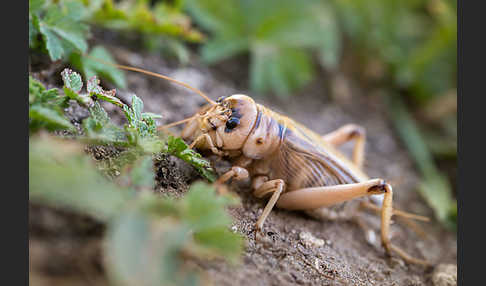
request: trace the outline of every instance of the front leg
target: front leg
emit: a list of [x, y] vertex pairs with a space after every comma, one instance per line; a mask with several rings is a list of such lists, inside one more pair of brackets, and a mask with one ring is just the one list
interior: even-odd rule
[[205, 149], [209, 149], [215, 154], [219, 156], [225, 156], [226, 154], [225, 152], [217, 149], [212, 140], [210, 136], [206, 133], [204, 133], [197, 137], [192, 143], [189, 147], [189, 148], [194, 149], [192, 148], [199, 147]]
[[217, 193], [222, 194], [228, 193], [226, 188], [225, 183], [232, 179], [238, 180], [242, 180], [247, 178], [250, 176], [249, 175], [248, 171], [244, 168], [236, 166], [233, 166], [231, 169], [219, 177], [214, 184], [216, 188]]

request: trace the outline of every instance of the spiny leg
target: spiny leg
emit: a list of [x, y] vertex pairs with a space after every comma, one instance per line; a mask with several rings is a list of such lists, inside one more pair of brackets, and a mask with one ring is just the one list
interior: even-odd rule
[[384, 197], [382, 208], [381, 221], [381, 234], [382, 244], [386, 250], [389, 255], [392, 251], [396, 252], [402, 259], [409, 263], [413, 264], [417, 264], [429, 266], [430, 264], [429, 262], [421, 259], [414, 258], [409, 255], [404, 251], [390, 242], [389, 235], [389, 227], [391, 223], [391, 216], [393, 215], [392, 200], [393, 193], [392, 188], [388, 183], [384, 187], [386, 191]]
[[[422, 238], [424, 239], [428, 238], [426, 232], [417, 224], [412, 220], [418, 220], [428, 222], [430, 218], [423, 216], [414, 214], [403, 211], [397, 209], [393, 209], [393, 216], [399, 217], [399, 221], [403, 222], [407, 226], [411, 229]], [[367, 209], [372, 211], [378, 214], [381, 213], [381, 208], [371, 202], [364, 201], [359, 204], [362, 209]]]
[[389, 235], [389, 229], [391, 222], [391, 217], [393, 213], [392, 202], [392, 196], [393, 194], [391, 186], [381, 179], [372, 179], [364, 182], [352, 184], [346, 184], [331, 186], [307, 188], [291, 191], [281, 195], [277, 203], [277, 207], [293, 210], [300, 210], [313, 209], [325, 206], [329, 206], [356, 198], [376, 194], [384, 194], [381, 216], [381, 234], [382, 244], [388, 254], [395, 252], [406, 262], [414, 264], [429, 265], [427, 261], [411, 257], [405, 252], [390, 242]]
[[[393, 215], [398, 216], [405, 218], [418, 220], [427, 222], [431, 220], [427, 217], [415, 214], [410, 213], [396, 209], [393, 209]], [[381, 212], [381, 208], [378, 206], [370, 202], [363, 201], [360, 205], [364, 208], [371, 210], [375, 212]]]
[[364, 161], [364, 150], [366, 138], [366, 133], [364, 128], [358, 125], [352, 124], [348, 124], [343, 126], [336, 130], [322, 136], [324, 140], [335, 146], [338, 146], [351, 140], [355, 139], [355, 144], [353, 150], [353, 163], [361, 169]]
[[257, 239], [257, 233], [262, 234], [263, 232], [263, 225], [267, 217], [273, 208], [275, 204], [279, 198], [285, 187], [284, 181], [280, 179], [271, 180], [266, 182], [266, 177], [259, 177], [256, 181], [255, 179], [254, 187], [256, 186], [254, 193], [253, 193], [256, 197], [261, 198], [268, 194], [273, 193], [270, 199], [267, 203], [262, 213], [256, 223], [256, 230], [255, 235]]

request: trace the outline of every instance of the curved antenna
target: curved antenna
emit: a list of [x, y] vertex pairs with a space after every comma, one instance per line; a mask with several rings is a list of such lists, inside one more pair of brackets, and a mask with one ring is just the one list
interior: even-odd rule
[[157, 130], [162, 130], [178, 125], [182, 124], [191, 120], [196, 116], [192, 116], [187, 118], [186, 118], [182, 120], [165, 125], [161, 126], [158, 127]]
[[85, 54], [82, 56], [84, 56], [92, 60], [111, 66], [121, 69], [125, 70], [138, 72], [152, 76], [164, 79], [185, 87], [195, 92], [202, 97], [212, 105], [216, 105], [217, 103], [211, 99], [198, 89], [194, 88], [187, 84], [164, 75], [149, 71], [139, 68], [128, 66], [107, 62], [103, 60], [95, 58], [91, 56]]

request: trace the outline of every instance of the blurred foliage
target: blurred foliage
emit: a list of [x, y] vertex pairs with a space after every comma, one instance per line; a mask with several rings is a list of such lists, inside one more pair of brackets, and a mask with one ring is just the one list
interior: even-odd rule
[[189, 53], [182, 41], [189, 42], [200, 42], [204, 40], [204, 35], [192, 26], [191, 19], [181, 11], [182, 1], [165, 1], [131, 0], [118, 1], [106, 0], [86, 0], [95, 12], [90, 21], [96, 25], [104, 27], [112, 30], [135, 33], [141, 36], [142, 41], [145, 47], [153, 51], [158, 51], [167, 56], [174, 57], [183, 64], [189, 63]]
[[353, 53], [357, 53], [365, 61], [372, 62], [379, 61], [390, 75], [397, 87], [408, 89], [411, 96], [419, 101], [438, 96], [456, 86], [457, 20], [457, 2], [448, 0], [410, 1], [365, 0], [348, 0], [320, 1], [316, 0], [294, 1], [290, 0], [248, 1], [233, 0], [229, 1], [199, 0], [186, 0], [186, 7], [198, 24], [210, 31], [211, 35], [201, 50], [202, 57], [208, 62], [216, 62], [243, 52], [249, 52], [251, 57], [250, 67], [252, 88], [259, 91], [274, 91], [278, 94], [285, 94], [300, 88], [313, 77], [312, 54], [317, 55], [323, 67], [332, 70], [338, 67], [344, 40], [349, 41], [352, 45]]
[[[81, 55], [88, 51], [88, 40], [90, 33], [88, 22], [94, 10], [88, 8], [82, 0], [64, 0], [60, 1], [44, 0], [29, 0], [29, 48], [34, 51], [39, 50], [48, 54], [52, 61], [63, 60], [67, 60], [71, 61], [73, 65], [83, 70], [86, 77], [90, 77], [97, 73], [110, 80], [120, 87], [125, 88], [126, 86], [124, 74], [119, 69], [108, 67], [102, 67], [86, 60], [81, 59]], [[97, 47], [91, 52], [92, 56], [102, 57], [106, 61], [113, 61], [108, 52], [103, 47]]]
[[[167, 146], [158, 137], [154, 119], [161, 116], [143, 111], [143, 101], [134, 94], [130, 107], [116, 97], [115, 90], [106, 91], [99, 84], [99, 79], [95, 75], [87, 81], [86, 92], [83, 92], [83, 80], [79, 74], [67, 68], [61, 74], [64, 85], [63, 90], [65, 95], [60, 95], [57, 88], [48, 90], [38, 81], [29, 76], [29, 125], [31, 129], [29, 140], [29, 200], [34, 202], [91, 216], [105, 224], [107, 228], [103, 250], [105, 259], [104, 265], [111, 283], [118, 285], [198, 285], [201, 280], [198, 269], [191, 265], [191, 258], [200, 259], [224, 258], [237, 263], [243, 248], [243, 237], [229, 230], [232, 221], [225, 208], [239, 203], [238, 198], [228, 195], [219, 195], [212, 186], [201, 182], [193, 184], [183, 198], [178, 200], [157, 195], [153, 191], [156, 179], [153, 161], [158, 153], [163, 152], [175, 155], [195, 166], [205, 176], [213, 175], [208, 162], [192, 150], [179, 138], [170, 137]], [[76, 129], [65, 116], [62, 109], [68, 106], [68, 100], [74, 100], [89, 110], [90, 116], [82, 120], [80, 133], [72, 139], [64, 139], [50, 135], [41, 129], [55, 130], [66, 129], [76, 133]], [[104, 159], [97, 163], [84, 151], [84, 143], [122, 147], [117, 155]], [[123, 129], [113, 124], [101, 105], [100, 100], [106, 101], [122, 109], [127, 120]]]
[[86, 0], [94, 12], [91, 21], [98, 25], [115, 30], [132, 31], [151, 36], [168, 36], [177, 37], [190, 42], [199, 42], [204, 38], [201, 33], [191, 26], [191, 19], [181, 12], [181, 1], [161, 2], [159, 1], [152, 6], [151, 1], [147, 0], [132, 0], [116, 1], [116, 3], [112, 0]]
[[85, 57], [78, 53], [72, 53], [69, 60], [73, 66], [82, 71], [85, 78], [90, 78], [97, 75], [110, 80], [116, 86], [120, 88], [126, 88], [126, 81], [124, 73], [120, 70], [118, 68], [97, 62], [90, 58], [100, 59], [106, 62], [115, 64], [115, 61], [107, 50], [101, 46], [96, 46], [91, 49], [88, 55], [92, 58]]
[[[231, 220], [224, 208], [239, 202], [235, 198], [217, 195], [213, 187], [204, 183], [195, 183], [181, 200], [175, 200], [158, 196], [151, 191], [155, 176], [151, 156], [135, 161], [127, 172], [120, 174], [130, 185], [121, 186], [101, 175], [93, 161], [84, 153], [82, 145], [78, 142], [53, 137], [44, 133], [29, 138], [29, 200], [69, 210], [94, 217], [106, 224], [107, 232], [103, 249], [105, 258], [104, 262], [110, 281], [117, 285], [197, 285], [200, 279], [198, 271], [189, 265], [188, 256], [202, 259], [216, 257], [226, 258], [236, 262], [243, 248], [243, 237], [229, 231]], [[151, 190], [145, 193], [144, 188]]]
[[452, 0], [404, 1], [369, 0], [337, 0], [334, 1], [344, 33], [352, 43], [353, 52], [360, 54], [367, 61], [379, 61], [384, 67], [384, 72], [390, 76], [397, 88], [407, 89], [407, 94], [417, 102], [421, 103], [456, 88], [457, 59], [457, 9], [456, 2]]
[[68, 55], [72, 52], [78, 52], [83, 53], [87, 51], [88, 45], [86, 41], [89, 31], [88, 27], [84, 22], [87, 16], [87, 12], [84, 6], [80, 1], [70, 0], [56, 2], [44, 0], [29, 0], [29, 48], [36, 48], [38, 47], [46, 49], [52, 61], [58, 60]]
[[[185, 64], [189, 61], [189, 53], [181, 41], [199, 42], [204, 38], [203, 34], [192, 27], [190, 18], [181, 12], [181, 1], [173, 1], [172, 3], [160, 2], [153, 5], [147, 0], [127, 0], [123, 1], [101, 0], [29, 0], [29, 48], [34, 51], [41, 51], [47, 53], [52, 61], [67, 60], [74, 66], [82, 71], [85, 77], [89, 78], [95, 75], [101, 76], [109, 80], [119, 87], [126, 88], [126, 82], [123, 72], [116, 68], [101, 64], [83, 56], [89, 51], [88, 42], [90, 35], [90, 25], [98, 25], [112, 30], [131, 31], [142, 35], [147, 47], [160, 50], [176, 57]], [[89, 56], [110, 62], [114, 62], [108, 51], [99, 45], [90, 50]]]
[[206, 42], [201, 51], [203, 59], [210, 63], [217, 62], [243, 52], [249, 52], [251, 57], [250, 64], [250, 84], [253, 89], [261, 92], [271, 90], [283, 95], [291, 92], [309, 82], [313, 78], [315, 68], [310, 51], [318, 53], [321, 64], [327, 67], [332, 68], [336, 66], [340, 51], [339, 31], [336, 22], [332, 6], [325, 2], [310, 0], [305, 1], [277, 0], [260, 1], [252, 0], [248, 1], [236, 0], [225, 1], [203, 0], [187, 0], [185, 6], [199, 24], [212, 33], [212, 37]]
[[445, 175], [439, 171], [430, 152], [425, 143], [421, 133], [417, 128], [417, 125], [407, 109], [405, 104], [401, 98], [395, 94], [389, 97], [390, 105], [396, 129], [406, 145], [415, 161], [423, 177], [418, 190], [428, 203], [434, 210], [437, 218], [447, 226], [453, 228], [456, 226], [457, 206], [457, 201], [453, 199], [451, 186]]
[[48, 90], [38, 81], [33, 78], [29, 75], [29, 128], [30, 132], [35, 132], [43, 128], [50, 130], [57, 130], [62, 129], [69, 130], [73, 130], [74, 128], [69, 119], [64, 116], [62, 108], [67, 107], [67, 97], [58, 94], [58, 90], [54, 88]]

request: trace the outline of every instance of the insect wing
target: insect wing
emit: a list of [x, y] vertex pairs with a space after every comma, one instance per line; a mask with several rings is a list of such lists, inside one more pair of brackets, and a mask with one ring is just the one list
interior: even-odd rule
[[338, 151], [325, 141], [318, 135], [294, 122], [287, 122], [288, 127], [286, 131], [282, 142], [278, 164], [278, 168], [283, 173], [279, 174], [288, 180], [291, 189], [324, 186], [342, 184], [355, 183], [367, 178], [366, 175], [356, 167]]

